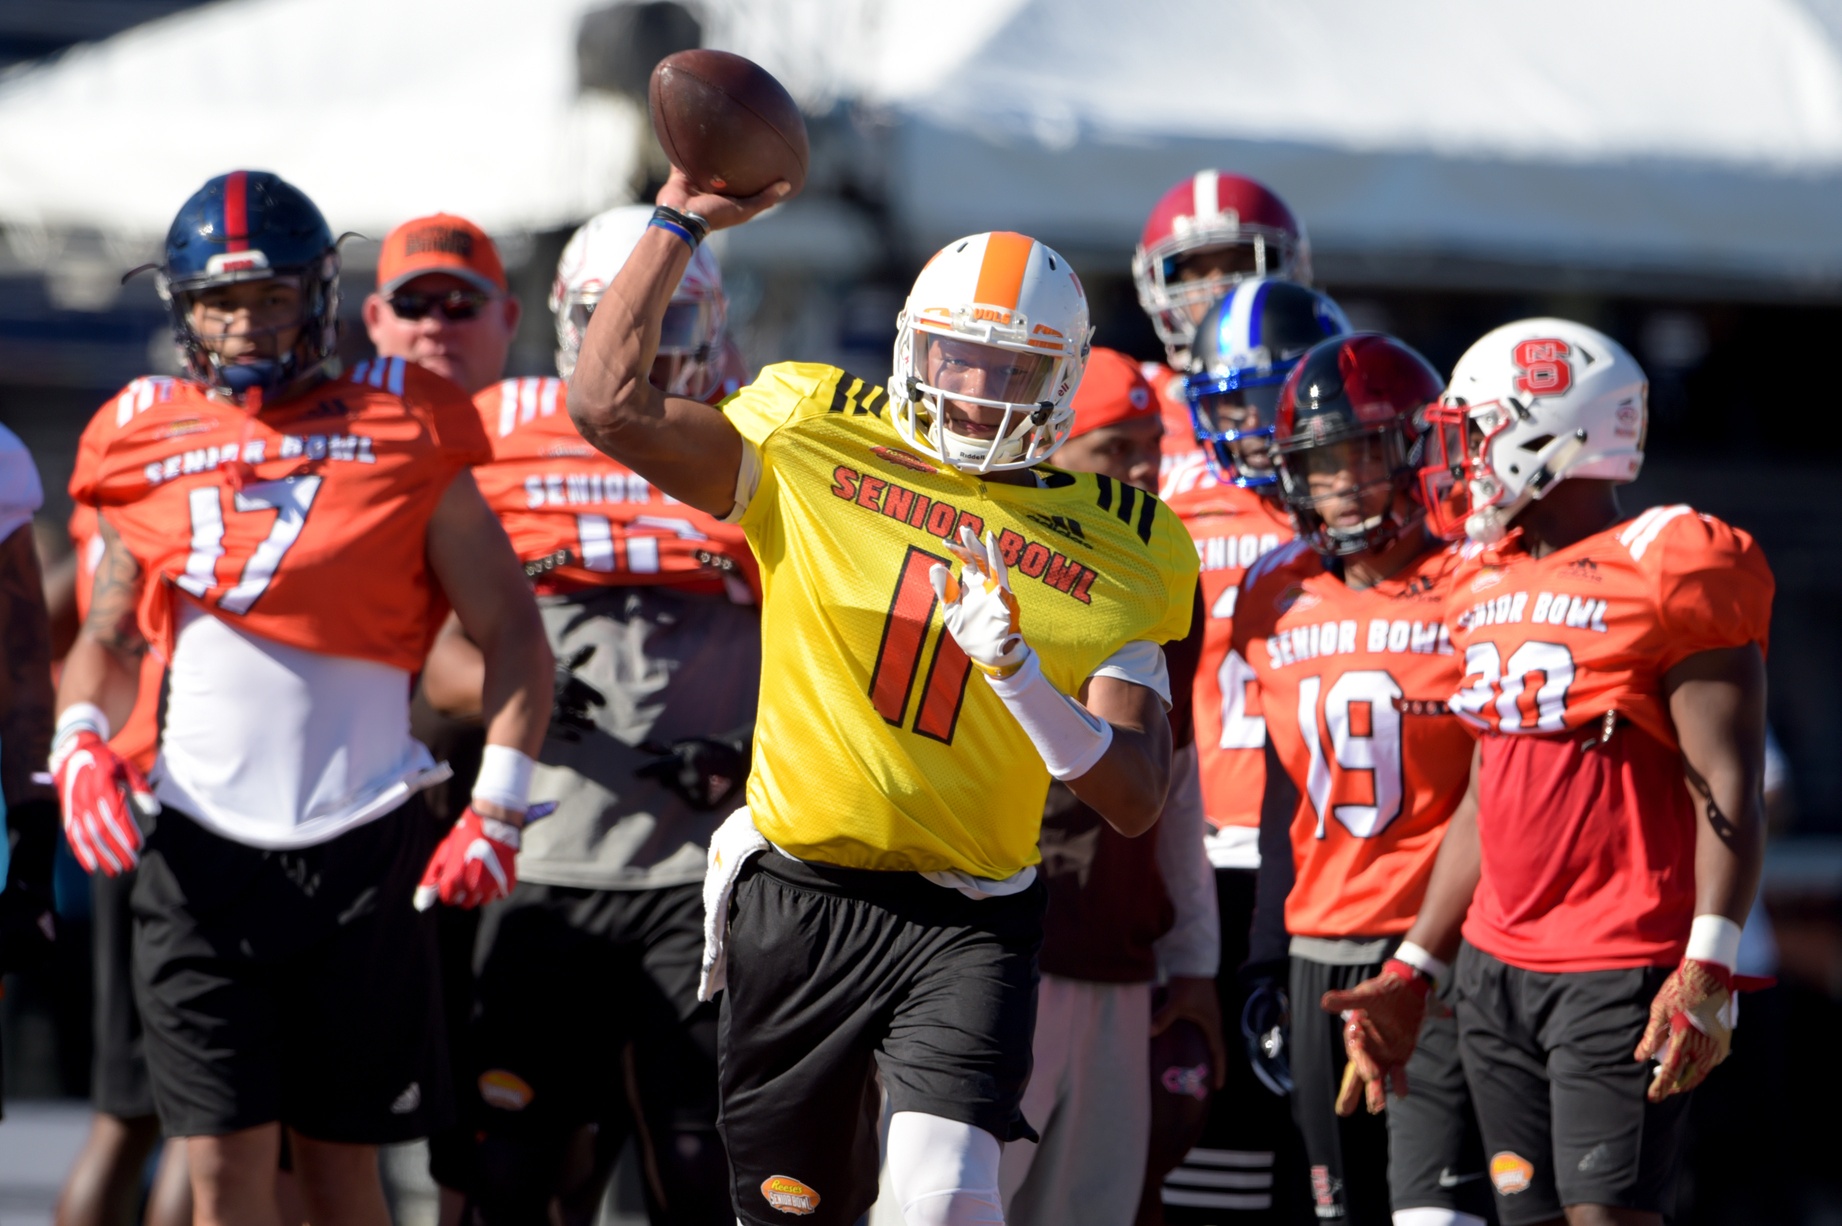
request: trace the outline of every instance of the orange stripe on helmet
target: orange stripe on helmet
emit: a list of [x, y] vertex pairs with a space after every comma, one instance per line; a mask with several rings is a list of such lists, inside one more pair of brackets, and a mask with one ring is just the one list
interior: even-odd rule
[[1034, 242], [1030, 237], [1012, 232], [994, 232], [989, 235], [974, 293], [974, 300], [977, 304], [1015, 310], [1018, 304], [1025, 273]]

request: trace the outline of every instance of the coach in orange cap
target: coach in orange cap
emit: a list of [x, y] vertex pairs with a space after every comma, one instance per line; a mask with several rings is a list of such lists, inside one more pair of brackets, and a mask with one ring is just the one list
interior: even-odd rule
[[[1198, 606], [1189, 638], [1167, 645], [1173, 750], [1171, 786], [1160, 820], [1150, 835], [1128, 840], [1062, 785], [1052, 785], [1042, 822], [1042, 871], [1048, 891], [1032, 1079], [1023, 1099], [1024, 1114], [1042, 1131], [1039, 1145], [1007, 1145], [999, 1167], [1007, 1221], [1015, 1226], [1060, 1226], [1070, 1222], [1130, 1226], [1140, 1207], [1144, 1163], [1155, 1125], [1180, 1132], [1185, 1114], [1200, 1125], [1203, 1105], [1222, 1068], [1221, 1027], [1214, 986], [1220, 942], [1215, 893], [1203, 843], [1204, 825], [1192, 730], [1191, 698], [1204, 621]], [[1093, 348], [1074, 400], [1074, 427], [1054, 462], [1067, 470], [1098, 473], [1149, 492], [1157, 486], [1163, 428], [1157, 397], [1135, 361], [1112, 349]], [[1203, 1055], [1169, 1071], [1151, 1068], [1152, 1036], [1186, 1018], [1201, 1032]], [[1188, 1145], [1180, 1139], [1157, 1147], [1180, 1155]], [[1153, 1201], [1168, 1162], [1152, 1173]]]
[[362, 308], [366, 327], [380, 353], [404, 357], [476, 394], [500, 379], [520, 317], [520, 303], [510, 295], [503, 266], [494, 242], [476, 225], [459, 216], [440, 213], [408, 221], [386, 235], [378, 266], [378, 289], [367, 297]]

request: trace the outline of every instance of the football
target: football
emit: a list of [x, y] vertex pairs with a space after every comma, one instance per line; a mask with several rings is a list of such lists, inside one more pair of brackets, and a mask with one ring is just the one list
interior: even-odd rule
[[649, 84], [649, 107], [654, 132], [669, 160], [701, 189], [736, 198], [751, 196], [784, 178], [796, 195], [804, 185], [809, 163], [808, 136], [800, 110], [782, 85], [761, 67], [739, 55], [708, 49], [695, 49], [670, 55], [655, 66]]

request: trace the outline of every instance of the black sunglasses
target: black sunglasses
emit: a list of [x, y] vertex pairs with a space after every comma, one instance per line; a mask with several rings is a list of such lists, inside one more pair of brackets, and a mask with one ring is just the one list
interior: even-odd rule
[[460, 322], [474, 319], [491, 299], [488, 295], [475, 291], [451, 290], [441, 294], [401, 292], [389, 296], [386, 300], [392, 311], [398, 318], [408, 321], [420, 321], [436, 310], [448, 322]]

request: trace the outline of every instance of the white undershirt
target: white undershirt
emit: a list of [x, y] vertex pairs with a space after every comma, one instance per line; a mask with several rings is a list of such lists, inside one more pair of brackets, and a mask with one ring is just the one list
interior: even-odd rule
[[169, 671], [166, 713], [154, 778], [156, 796], [232, 841], [263, 848], [298, 848], [323, 843], [400, 805], [412, 792], [449, 774], [409, 732], [409, 675], [381, 663], [311, 652], [247, 634], [188, 602], [181, 602], [180, 627]]

